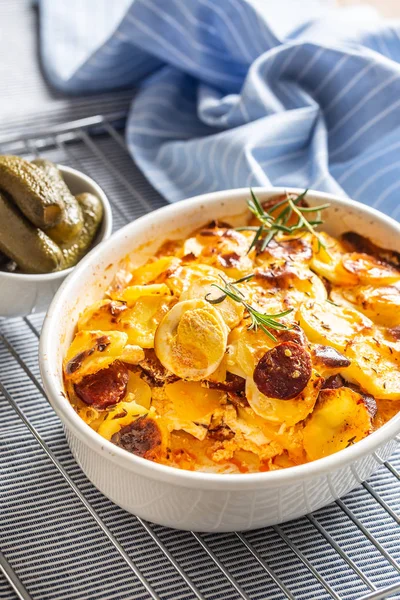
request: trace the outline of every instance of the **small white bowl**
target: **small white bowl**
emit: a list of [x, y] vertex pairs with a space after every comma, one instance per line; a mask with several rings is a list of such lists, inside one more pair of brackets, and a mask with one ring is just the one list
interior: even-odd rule
[[[128, 254], [136, 266], [144, 263], [165, 240], [185, 236], [202, 224], [213, 219], [224, 219], [237, 226], [247, 213], [246, 200], [249, 194], [247, 188], [204, 195], [160, 209], [129, 224], [114, 235], [96, 251], [83, 259], [55, 296], [44, 323], [39, 352], [40, 367], [43, 383], [50, 402], [64, 424], [69, 445], [78, 463], [95, 486], [114, 502], [126, 510], [143, 518], [165, 526], [202, 531], [228, 531], [252, 529], [291, 520], [318, 509], [346, 494], [370, 476], [387, 459], [396, 447], [395, 436], [400, 432], [400, 413], [365, 439], [337, 453], [313, 462], [277, 471], [247, 474], [220, 474], [186, 471], [148, 461], [118, 447], [100, 436], [79, 417], [65, 396], [62, 372], [62, 360], [73, 338], [79, 313], [88, 305], [104, 297], [104, 292], [119, 267], [119, 262]], [[378, 211], [353, 201], [310, 190], [306, 200], [313, 205], [328, 202], [332, 205], [324, 213], [325, 229], [334, 236], [350, 230], [360, 232], [377, 244], [393, 250], [400, 250], [400, 225]], [[255, 193], [263, 200], [285, 192], [283, 188], [268, 189], [258, 188]], [[286, 190], [297, 194], [302, 190]]]
[[[11, 273], [0, 271], [0, 317], [12, 317], [25, 316], [34, 312], [40, 312], [46, 310], [59, 286], [75, 267], [71, 267], [65, 270], [44, 274], [33, 274]], [[81, 172], [67, 166], [57, 165], [62, 174], [67, 185], [73, 195], [84, 193], [92, 193], [100, 199], [103, 205], [103, 220], [94, 242], [94, 246], [110, 237], [112, 229], [112, 214], [109, 202], [105, 193], [95, 181]]]

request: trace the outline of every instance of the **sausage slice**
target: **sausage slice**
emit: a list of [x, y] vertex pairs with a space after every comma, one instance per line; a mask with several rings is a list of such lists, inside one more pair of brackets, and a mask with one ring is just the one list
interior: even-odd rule
[[349, 359], [334, 348], [330, 346], [315, 344], [313, 349], [314, 355], [317, 361], [327, 368], [344, 368], [350, 366], [351, 362]]
[[345, 382], [343, 378], [342, 378], [340, 374], [336, 374], [329, 377], [325, 380], [323, 384], [321, 389], [337, 389], [344, 386]]
[[161, 450], [162, 438], [160, 430], [154, 420], [143, 415], [131, 423], [123, 427], [111, 437], [111, 441], [118, 446], [132, 453], [149, 460], [157, 460], [161, 458]]
[[300, 345], [289, 341], [279, 344], [265, 353], [256, 366], [253, 376], [254, 381], [260, 392], [269, 397], [284, 400], [288, 400], [295, 397], [304, 390], [311, 376], [312, 370], [311, 356], [307, 349]]
[[80, 399], [87, 404], [99, 410], [104, 410], [109, 406], [117, 403], [122, 400], [125, 395], [129, 376], [129, 372], [126, 366], [121, 362], [117, 360], [107, 368], [100, 370], [95, 373], [87, 375], [78, 383], [74, 385], [75, 392]]

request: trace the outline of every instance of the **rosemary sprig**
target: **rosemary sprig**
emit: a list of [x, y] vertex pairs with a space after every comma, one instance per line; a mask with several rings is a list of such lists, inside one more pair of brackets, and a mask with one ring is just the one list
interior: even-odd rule
[[[308, 230], [318, 241], [318, 252], [322, 246], [326, 251], [326, 248], [319, 234], [313, 228], [323, 223], [321, 219], [321, 211], [329, 207], [329, 203], [314, 207], [303, 207], [298, 205], [306, 195], [309, 189], [305, 190], [295, 198], [288, 197], [273, 206], [266, 212], [251, 188], [250, 191], [251, 197], [248, 201], [248, 205], [249, 209], [260, 222], [260, 226], [256, 227], [248, 226], [238, 228], [238, 230], [250, 230], [256, 232], [248, 250], [250, 252], [262, 238], [261, 249], [262, 253], [274, 237], [281, 231], [288, 234], [292, 234], [300, 230]], [[286, 224], [294, 213], [297, 217], [297, 221], [292, 227]], [[308, 213], [316, 213], [315, 218], [309, 220], [304, 215]], [[276, 215], [276, 211], [281, 208], [282, 210]]]
[[220, 276], [224, 286], [214, 283], [211, 285], [221, 291], [222, 295], [213, 299], [209, 299], [210, 293], [205, 296], [205, 300], [214, 305], [223, 302], [228, 297], [238, 303], [241, 303], [247, 311], [251, 321], [247, 329], [254, 329], [255, 331], [259, 328], [271, 339], [275, 342], [278, 340], [275, 337], [268, 329], [281, 330], [287, 330], [291, 328], [276, 320], [285, 316], [292, 312], [293, 309], [289, 309], [280, 313], [269, 315], [262, 313], [252, 306], [245, 300], [245, 296], [241, 290], [237, 287], [237, 284], [244, 283], [254, 277], [253, 273], [233, 282], [229, 282]]

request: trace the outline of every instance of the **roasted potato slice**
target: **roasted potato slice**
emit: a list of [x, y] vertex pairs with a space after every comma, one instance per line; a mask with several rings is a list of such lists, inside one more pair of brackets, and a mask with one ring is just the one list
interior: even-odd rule
[[170, 308], [172, 297], [159, 295], [152, 296], [143, 296], [138, 299], [133, 306], [121, 314], [120, 323], [120, 329], [122, 329], [128, 334], [128, 340], [130, 344], [138, 345], [143, 348], [150, 348], [154, 347], [154, 339], [156, 330], [159, 324]]
[[122, 427], [130, 423], [137, 418], [148, 414], [149, 410], [143, 406], [135, 402], [133, 394], [131, 395], [128, 394], [125, 400], [107, 410], [103, 417], [103, 421], [99, 426], [97, 430], [99, 434], [109, 440]]
[[296, 237], [283, 235], [279, 235], [270, 241], [264, 252], [257, 254], [254, 260], [256, 266], [274, 263], [278, 261], [300, 264], [308, 264], [311, 260], [313, 255], [312, 238], [311, 233], [303, 232]]
[[320, 392], [318, 402], [306, 423], [303, 433], [304, 447], [309, 460], [315, 460], [339, 451], [364, 438], [372, 431], [371, 417], [362, 395], [346, 387], [335, 389], [325, 389]]
[[309, 340], [315, 343], [331, 346], [342, 352], [346, 347], [349, 340], [362, 331], [373, 326], [372, 322], [365, 316], [354, 309], [340, 306], [336, 306], [328, 302], [322, 303], [311, 301], [303, 303], [298, 312], [298, 317], [300, 325], [304, 330]]
[[228, 338], [227, 370], [244, 378], [252, 376], [256, 365], [265, 352], [274, 346], [275, 342], [268, 337], [261, 329], [256, 330], [247, 328], [249, 326], [241, 324], [231, 332]]
[[105, 299], [107, 300], [101, 300], [92, 304], [80, 315], [77, 326], [78, 331], [89, 330], [93, 331], [97, 330], [108, 331], [115, 330], [120, 328], [120, 320], [123, 312], [127, 310], [127, 306], [122, 302]]
[[248, 236], [233, 229], [217, 228], [201, 229], [194, 238], [189, 238], [184, 245], [184, 251], [192, 254], [203, 263], [211, 265], [222, 271], [234, 279], [236, 279], [246, 274], [251, 272], [253, 265], [251, 258], [247, 254], [251, 241]]
[[364, 390], [376, 398], [391, 400], [400, 400], [400, 354], [373, 337], [358, 335], [349, 344], [345, 353], [351, 360], [351, 364], [346, 371], [346, 378], [354, 381]]
[[279, 298], [284, 308], [297, 308], [307, 298], [313, 299], [322, 302], [327, 299], [327, 291], [321, 279], [304, 265], [294, 265], [289, 263], [285, 263], [281, 265], [273, 264], [273, 266], [258, 268], [255, 272], [254, 280], [250, 280], [249, 287], [250, 291], [256, 286], [260, 289], [256, 291], [258, 297], [265, 294], [265, 290], [269, 290], [273, 295], [274, 299]]
[[132, 271], [132, 276], [129, 283], [132, 285], [145, 285], [156, 281], [163, 274], [179, 267], [181, 262], [179, 258], [172, 256], [166, 256], [147, 263], [140, 267], [139, 267]]
[[184, 264], [180, 266], [168, 276], [165, 281], [166, 284], [174, 295], [178, 297], [183, 293], [194, 283], [199, 279], [206, 278], [210, 278], [216, 281], [221, 281], [220, 276], [224, 276], [224, 272], [212, 266], [203, 264], [199, 264], [195, 262], [190, 262], [188, 265]]
[[66, 379], [75, 382], [87, 375], [106, 368], [113, 362], [120, 357], [128, 341], [128, 337], [126, 333], [118, 331], [78, 331], [73, 341], [68, 350], [63, 364], [64, 372]]
[[127, 306], [132, 307], [139, 298], [150, 296], [170, 296], [171, 293], [169, 287], [164, 283], [159, 284], [137, 285], [128, 286], [121, 291], [110, 293], [112, 299], [121, 301], [127, 304]]
[[331, 293], [332, 300], [341, 304], [351, 304], [375, 323], [383, 326], [392, 327], [400, 324], [400, 288], [394, 285], [379, 287], [375, 287], [371, 285], [365, 286], [356, 286], [348, 288], [336, 288]]
[[380, 261], [368, 254], [354, 252], [346, 254], [342, 257], [342, 265], [347, 272], [355, 276], [361, 285], [373, 285], [384, 286], [394, 284], [400, 282], [400, 272], [393, 267]]
[[320, 232], [319, 236], [325, 248], [318, 245], [318, 241], [315, 237], [313, 240], [313, 256], [309, 267], [318, 274], [332, 283], [343, 286], [348, 285], [357, 285], [359, 282], [358, 276], [350, 271], [345, 269], [342, 263], [342, 258], [346, 251], [345, 246], [324, 232]]
[[137, 404], [144, 407], [144, 408], [149, 409], [151, 404], [151, 389], [148, 383], [141, 378], [139, 373], [137, 373], [130, 371], [127, 386], [126, 392], [130, 402], [134, 401]]

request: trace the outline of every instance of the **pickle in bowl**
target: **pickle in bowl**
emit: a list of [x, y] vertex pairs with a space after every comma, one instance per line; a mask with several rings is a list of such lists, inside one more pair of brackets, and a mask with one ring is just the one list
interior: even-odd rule
[[2, 155], [0, 159], [0, 251], [5, 258], [0, 265], [1, 271], [31, 274], [43, 274], [66, 269], [74, 266], [89, 250], [95, 238], [103, 219], [103, 203], [98, 196], [87, 191], [87, 186], [83, 185], [82, 194], [74, 195], [69, 188], [58, 166], [49, 160], [37, 159], [31, 162], [17, 156]]
[[0, 250], [10, 258], [15, 261], [24, 272], [29, 273], [43, 273], [55, 271], [61, 268], [63, 257], [60, 248], [41, 230], [30, 223], [20, 212], [9, 197], [4, 193], [0, 193], [0, 223], [2, 224], [0, 228]]
[[89, 193], [84, 193], [76, 196], [76, 200], [82, 215], [82, 220], [83, 226], [79, 236], [68, 243], [61, 245], [63, 260], [63, 268], [68, 268], [75, 265], [84, 255], [91, 244], [94, 238], [103, 217], [103, 207], [101, 202], [97, 196]]
[[60, 171], [55, 164], [48, 160], [44, 159], [36, 159], [31, 162], [40, 168], [50, 181], [59, 198], [62, 199], [64, 206], [62, 219], [56, 224], [46, 230], [47, 235], [57, 243], [64, 243], [78, 236], [84, 225], [82, 213], [80, 206], [76, 198], [72, 194], [66, 184]]
[[28, 161], [17, 156], [4, 155], [0, 157], [0, 188], [8, 193], [21, 211], [31, 222], [34, 225], [43, 229], [56, 224], [61, 220], [64, 206], [62, 198], [58, 197], [56, 192], [46, 176], [39, 168]]

